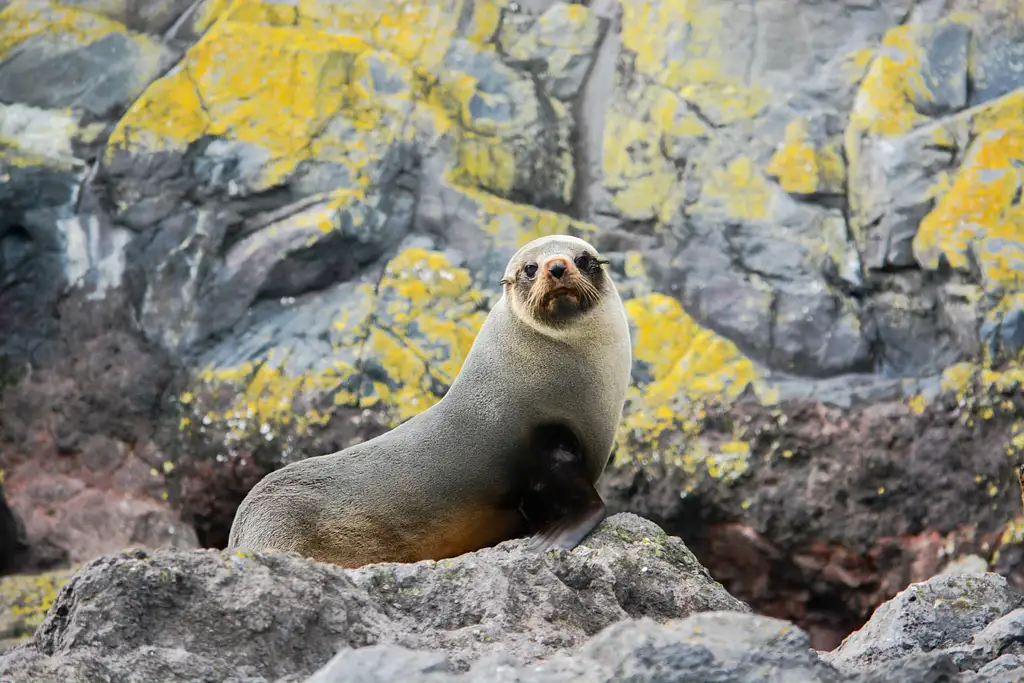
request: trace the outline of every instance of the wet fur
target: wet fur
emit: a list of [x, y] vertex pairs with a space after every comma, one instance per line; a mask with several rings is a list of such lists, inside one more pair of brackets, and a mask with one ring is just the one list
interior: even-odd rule
[[519, 507], [525, 490], [551, 446], [537, 443], [538, 427], [557, 423], [572, 431], [590, 483], [596, 482], [606, 465], [620, 419], [630, 376], [631, 355], [628, 325], [620, 297], [607, 273], [576, 288], [590, 310], [563, 323], [544, 324], [533, 313], [543, 304], [533, 288], [521, 289], [516, 274], [526, 260], [585, 249], [597, 253], [588, 243], [565, 235], [536, 240], [516, 253], [506, 269], [503, 294], [488, 315], [456, 379], [442, 400], [385, 434], [335, 453], [306, 459], [270, 473], [254, 487], [239, 507], [230, 534], [229, 547], [253, 550], [275, 549], [296, 551], [311, 558], [348, 567], [387, 561], [407, 562], [451, 557], [523, 535], [530, 530]]

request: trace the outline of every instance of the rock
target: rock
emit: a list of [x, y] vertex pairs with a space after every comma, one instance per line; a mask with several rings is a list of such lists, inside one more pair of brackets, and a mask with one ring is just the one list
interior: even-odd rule
[[[372, 565], [352, 571], [310, 561], [290, 553], [260, 553], [140, 551], [105, 556], [83, 567], [63, 589], [31, 644], [14, 650], [0, 660], [0, 677], [12, 681], [75, 680], [99, 674], [117, 680], [139, 677], [186, 681], [201, 677], [229, 680], [241, 676], [253, 681], [300, 680], [328, 662], [339, 648], [387, 644], [442, 653], [454, 670], [463, 670], [480, 657], [498, 653], [521, 665], [579, 643], [607, 626], [625, 619], [647, 617], [662, 621], [710, 610], [749, 612], [749, 608], [720, 588], [679, 540], [665, 535], [656, 525], [628, 514], [608, 519], [581, 548], [544, 557], [525, 551], [520, 540], [441, 562]], [[436, 657], [419, 666], [437, 667]]]
[[62, 587], [78, 569], [77, 565], [67, 569], [63, 569], [36, 575], [20, 575], [0, 577], [0, 653], [28, 641], [42, 622]]
[[[977, 635], [985, 643], [1007, 639], [1007, 632], [1019, 634], [1024, 621], [1018, 611], [1024, 603], [1024, 597], [1010, 588], [1003, 577], [996, 574], [984, 573], [939, 576], [925, 583], [911, 585], [891, 600], [880, 606], [864, 628], [852, 634], [826, 659], [843, 670], [856, 670], [905, 657], [909, 654], [945, 650], [971, 643]], [[1015, 615], [1012, 621], [995, 624], [996, 620], [1011, 612]], [[973, 667], [961, 653], [958, 659], [972, 668], [983, 662], [975, 661]], [[985, 646], [977, 643], [975, 651]], [[981, 635], [983, 628], [989, 632]]]
[[84, 307], [82, 297], [69, 296], [58, 313], [77, 330], [76, 353], [67, 355], [4, 391], [5, 412], [0, 413], [0, 432], [5, 436], [0, 458], [5, 474], [5, 494], [9, 505], [23, 521], [28, 551], [22, 566], [25, 571], [44, 570], [89, 560], [111, 549], [131, 546], [188, 548], [197, 545], [196, 532], [166, 503], [167, 487], [161, 472], [171, 466], [153, 440], [152, 417], [158, 413], [162, 388], [169, 378], [166, 361], [126, 329], [127, 306], [113, 298], [105, 301], [106, 310]]
[[[638, 469], [625, 461], [607, 473], [599, 487], [612, 510], [634, 510], [683, 538], [717, 579], [761, 612], [800, 623], [818, 649], [831, 649], [849, 632], [861, 626], [878, 604], [912, 584], [942, 572], [950, 557], [976, 553], [988, 559], [996, 546], [1005, 554], [999, 565], [1019, 591], [1022, 586], [1018, 568], [1020, 537], [1008, 533], [1004, 519], [1020, 510], [1020, 489], [1008, 467], [1005, 447], [1015, 432], [1020, 398], [1006, 399], [964, 389], [962, 401], [980, 400], [987, 407], [961, 408], [938, 401], [917, 413], [914, 400], [893, 400], [847, 409], [796, 399], [772, 410], [749, 403], [729, 409], [712, 409], [701, 432], [685, 435], [703, 460], [692, 459], [676, 466], [651, 462]], [[827, 608], [818, 602], [830, 596]]]
[[414, 683], [534, 683], [687, 680], [737, 683], [772, 680], [800, 683], [971, 683], [982, 680], [1015, 680], [1024, 615], [1024, 597], [1009, 590], [1001, 576], [982, 573], [939, 577], [913, 586], [880, 607], [870, 621], [832, 653], [815, 652], [807, 633], [787, 621], [754, 614], [715, 584], [678, 539], [666, 536], [655, 525], [628, 514], [609, 518], [579, 549], [541, 556], [525, 551], [521, 540], [440, 562], [370, 565], [358, 570], [345, 570], [284, 553], [138, 551], [105, 556], [80, 569], [63, 588], [32, 641], [0, 656], [0, 675], [6, 681], [134, 680], [140, 676], [163, 680], [288, 681], [313, 683], [403, 681]]
[[[426, 653], [379, 645], [357, 650], [344, 650], [307, 681], [311, 683], [335, 683], [352, 680], [353, 672], [363, 681], [387, 681], [385, 673], [419, 683], [494, 683], [515, 681], [553, 683], [573, 681], [647, 681], [666, 680], [752, 682], [776, 676], [795, 683], [843, 681], [833, 669], [821, 662], [810, 648], [805, 634], [788, 623], [759, 616], [717, 612], [698, 615], [661, 624], [646, 618], [618, 623], [605, 629], [571, 654], [560, 654], [528, 667], [515, 667], [503, 660], [480, 660], [467, 673], [457, 674], [445, 670], [443, 659]], [[377, 662], [386, 659], [385, 669], [377, 669]]]
[[0, 50], [0, 88], [5, 103], [15, 102], [45, 109], [73, 108], [97, 119], [114, 115], [141, 92], [156, 76], [171, 66], [176, 57], [172, 51], [146, 36], [129, 32], [122, 24], [104, 19], [94, 14], [37, 0], [12, 3], [0, 16], [0, 32], [6, 36]]

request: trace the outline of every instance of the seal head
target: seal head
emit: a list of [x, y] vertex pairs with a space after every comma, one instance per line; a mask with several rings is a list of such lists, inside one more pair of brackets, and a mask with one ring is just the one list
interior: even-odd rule
[[501, 282], [509, 305], [516, 317], [547, 333], [562, 332], [579, 322], [580, 318], [593, 311], [607, 292], [609, 281], [603, 267], [609, 262], [600, 256], [592, 245], [580, 239], [564, 235], [558, 235], [533, 241], [519, 250], [510, 260]]

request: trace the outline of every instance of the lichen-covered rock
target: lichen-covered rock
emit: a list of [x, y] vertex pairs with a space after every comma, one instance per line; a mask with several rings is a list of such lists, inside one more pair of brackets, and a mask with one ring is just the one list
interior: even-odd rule
[[[877, 609], [871, 619], [863, 628], [849, 636], [828, 658], [834, 665], [847, 670], [863, 669], [880, 662], [895, 660], [914, 653], [923, 653], [971, 644], [980, 650], [981, 644], [972, 642], [983, 630], [992, 625], [992, 630], [980, 637], [984, 641], [1007, 639], [1003, 634], [1008, 628], [1020, 636], [1022, 623], [1018, 613], [1024, 602], [1024, 597], [1010, 588], [1003, 577], [996, 574], [957, 574], [937, 577], [925, 583], [913, 584]], [[1011, 612], [1016, 615], [1011, 623], [993, 624]], [[986, 659], [982, 662], [975, 661], [973, 668], [990, 660]], [[960, 660], [967, 662], [961, 653]]]
[[718, 585], [677, 538], [668, 537], [657, 526], [629, 514], [610, 518], [577, 550], [540, 556], [525, 550], [520, 540], [442, 562], [372, 565], [352, 572], [285, 553], [257, 554], [206, 551], [135, 553], [106, 556], [83, 567], [63, 589], [31, 644], [16, 649], [0, 660], [0, 676], [6, 681], [66, 681], [101, 676], [114, 680], [194, 680], [198, 678], [253, 681], [300, 680], [328, 662], [338, 649], [386, 643], [444, 653], [453, 668], [462, 669], [483, 656], [498, 653], [522, 665], [578, 643], [619, 620], [646, 617], [665, 621], [708, 610], [748, 612], [749, 608]]
[[43, 621], [63, 585], [77, 570], [77, 565], [71, 568], [58, 570], [37, 575], [19, 575], [0, 578], [0, 652], [27, 641]]

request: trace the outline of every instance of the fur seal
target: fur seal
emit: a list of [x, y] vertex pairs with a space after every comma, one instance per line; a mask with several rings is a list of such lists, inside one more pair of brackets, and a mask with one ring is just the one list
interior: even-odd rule
[[452, 385], [439, 402], [384, 434], [337, 452], [296, 461], [265, 476], [243, 500], [233, 521], [228, 547], [252, 550], [279, 549], [349, 568], [380, 562], [410, 562], [451, 557], [532, 533], [531, 549], [574, 548], [606, 517], [605, 505], [594, 486], [606, 466], [621, 418], [632, 367], [630, 333], [622, 301], [596, 249], [584, 240], [565, 234], [536, 239], [515, 252], [501, 278], [502, 294], [489, 313]]

